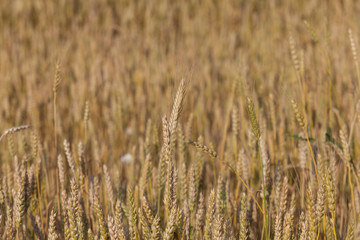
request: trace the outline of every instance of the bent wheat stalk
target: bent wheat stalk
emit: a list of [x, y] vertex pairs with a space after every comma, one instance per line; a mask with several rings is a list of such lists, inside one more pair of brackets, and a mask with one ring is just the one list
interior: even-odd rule
[[18, 126], [10, 128], [4, 131], [4, 132], [0, 137], [0, 141], [5, 137], [10, 134], [31, 128], [31, 125], [20, 125], [22, 126]]

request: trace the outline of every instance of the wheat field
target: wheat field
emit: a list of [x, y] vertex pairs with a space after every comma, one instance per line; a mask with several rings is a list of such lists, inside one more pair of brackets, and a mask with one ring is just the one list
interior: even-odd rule
[[49, 1], [1, 0], [0, 8], [0, 239], [80, 240], [87, 239], [117, 240], [164, 239], [237, 239], [316, 240], [320, 239], [349, 240], [360, 239], [360, 74], [358, 57], [360, 29], [360, 2], [349, 0], [322, 1], [252, 0], [185, 0], [181, 1], [159, 0], [55, 0]]

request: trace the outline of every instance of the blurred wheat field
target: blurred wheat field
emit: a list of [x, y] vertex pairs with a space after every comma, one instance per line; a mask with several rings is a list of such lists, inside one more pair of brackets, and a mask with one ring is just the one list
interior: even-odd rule
[[279, 240], [308, 239], [360, 239], [360, 75], [358, 53], [360, 26], [360, 2], [348, 0], [322, 1], [186, 0], [182, 1], [110, 0], [57, 0], [49, 1], [1, 0], [0, 8], [0, 239], [132, 239], [275, 239]]

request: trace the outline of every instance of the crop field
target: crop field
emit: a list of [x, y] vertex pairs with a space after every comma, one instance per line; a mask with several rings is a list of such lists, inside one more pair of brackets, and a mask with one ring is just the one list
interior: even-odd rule
[[133, 240], [148, 239], [239, 240], [306, 240], [333, 239], [360, 240], [360, 54], [360, 2], [350, 0], [314, 1], [292, 0], [201, 0], [83, 0], [0, 0], [0, 239]]

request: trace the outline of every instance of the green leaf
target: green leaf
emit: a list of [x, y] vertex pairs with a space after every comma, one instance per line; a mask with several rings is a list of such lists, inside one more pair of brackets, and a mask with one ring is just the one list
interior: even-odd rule
[[334, 144], [342, 150], [343, 149], [340, 143], [336, 142], [334, 138], [332, 136], [332, 129], [330, 128], [328, 128], [326, 134], [326, 142], [330, 142]]
[[[307, 139], [298, 135], [289, 133], [288, 131], [286, 134], [286, 137], [291, 137], [297, 140], [306, 141], [307, 141]], [[311, 142], [316, 140], [313, 138], [309, 138], [310, 143]]]

